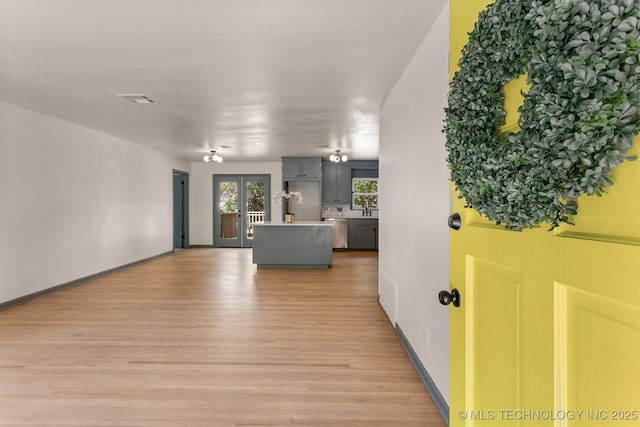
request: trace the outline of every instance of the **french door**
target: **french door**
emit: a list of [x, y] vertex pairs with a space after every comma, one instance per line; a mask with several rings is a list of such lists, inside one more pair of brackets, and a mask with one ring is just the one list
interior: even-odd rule
[[270, 175], [213, 175], [213, 181], [214, 194], [213, 195], [214, 205], [213, 214], [214, 246], [219, 247], [253, 247], [253, 223], [270, 220]]

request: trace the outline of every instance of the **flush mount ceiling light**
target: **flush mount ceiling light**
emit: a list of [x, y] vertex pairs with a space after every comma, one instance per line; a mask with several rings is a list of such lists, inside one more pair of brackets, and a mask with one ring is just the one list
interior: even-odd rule
[[348, 159], [348, 158], [345, 154], [341, 155], [341, 150], [336, 150], [334, 155], [333, 153], [330, 157], [329, 156], [330, 161], [338, 163], [342, 161], [342, 162], [346, 162]]
[[143, 94], [117, 94], [117, 96], [121, 97], [133, 103], [140, 104], [152, 104], [157, 102]]
[[220, 163], [224, 160], [223, 159], [221, 156], [217, 155], [215, 150], [211, 150], [211, 155], [205, 155], [203, 159], [204, 159], [205, 162], [210, 162], [212, 161]]

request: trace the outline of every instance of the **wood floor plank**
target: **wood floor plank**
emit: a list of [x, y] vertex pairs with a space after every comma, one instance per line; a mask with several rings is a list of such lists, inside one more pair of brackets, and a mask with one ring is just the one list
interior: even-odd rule
[[372, 252], [335, 252], [333, 268], [316, 270], [258, 269], [252, 264], [250, 249], [189, 249], [123, 270], [0, 312], [0, 425], [9, 426], [280, 426], [394, 426], [445, 426], [409, 361], [377, 301], [377, 254]]

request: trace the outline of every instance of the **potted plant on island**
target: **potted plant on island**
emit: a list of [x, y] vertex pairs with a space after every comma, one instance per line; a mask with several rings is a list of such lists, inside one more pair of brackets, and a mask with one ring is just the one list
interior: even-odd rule
[[272, 198], [275, 203], [278, 199], [282, 198], [287, 200], [285, 218], [285, 223], [292, 223], [293, 221], [294, 215], [291, 211], [290, 207], [290, 203], [291, 197], [295, 197], [298, 205], [301, 205], [303, 200], [301, 193], [298, 191], [284, 192], [286, 191], [280, 191]]

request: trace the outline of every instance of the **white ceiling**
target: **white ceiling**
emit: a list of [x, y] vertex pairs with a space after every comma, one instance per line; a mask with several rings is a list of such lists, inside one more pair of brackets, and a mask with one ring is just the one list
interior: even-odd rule
[[[196, 162], [214, 146], [226, 161], [277, 161], [281, 156], [322, 155], [327, 158], [333, 149], [340, 148], [354, 159], [370, 159], [378, 157], [379, 109], [448, 0], [129, 0], [0, 0], [1, 100], [75, 123]], [[123, 93], [144, 93], [158, 103], [149, 105], [135, 105], [115, 95]]]

